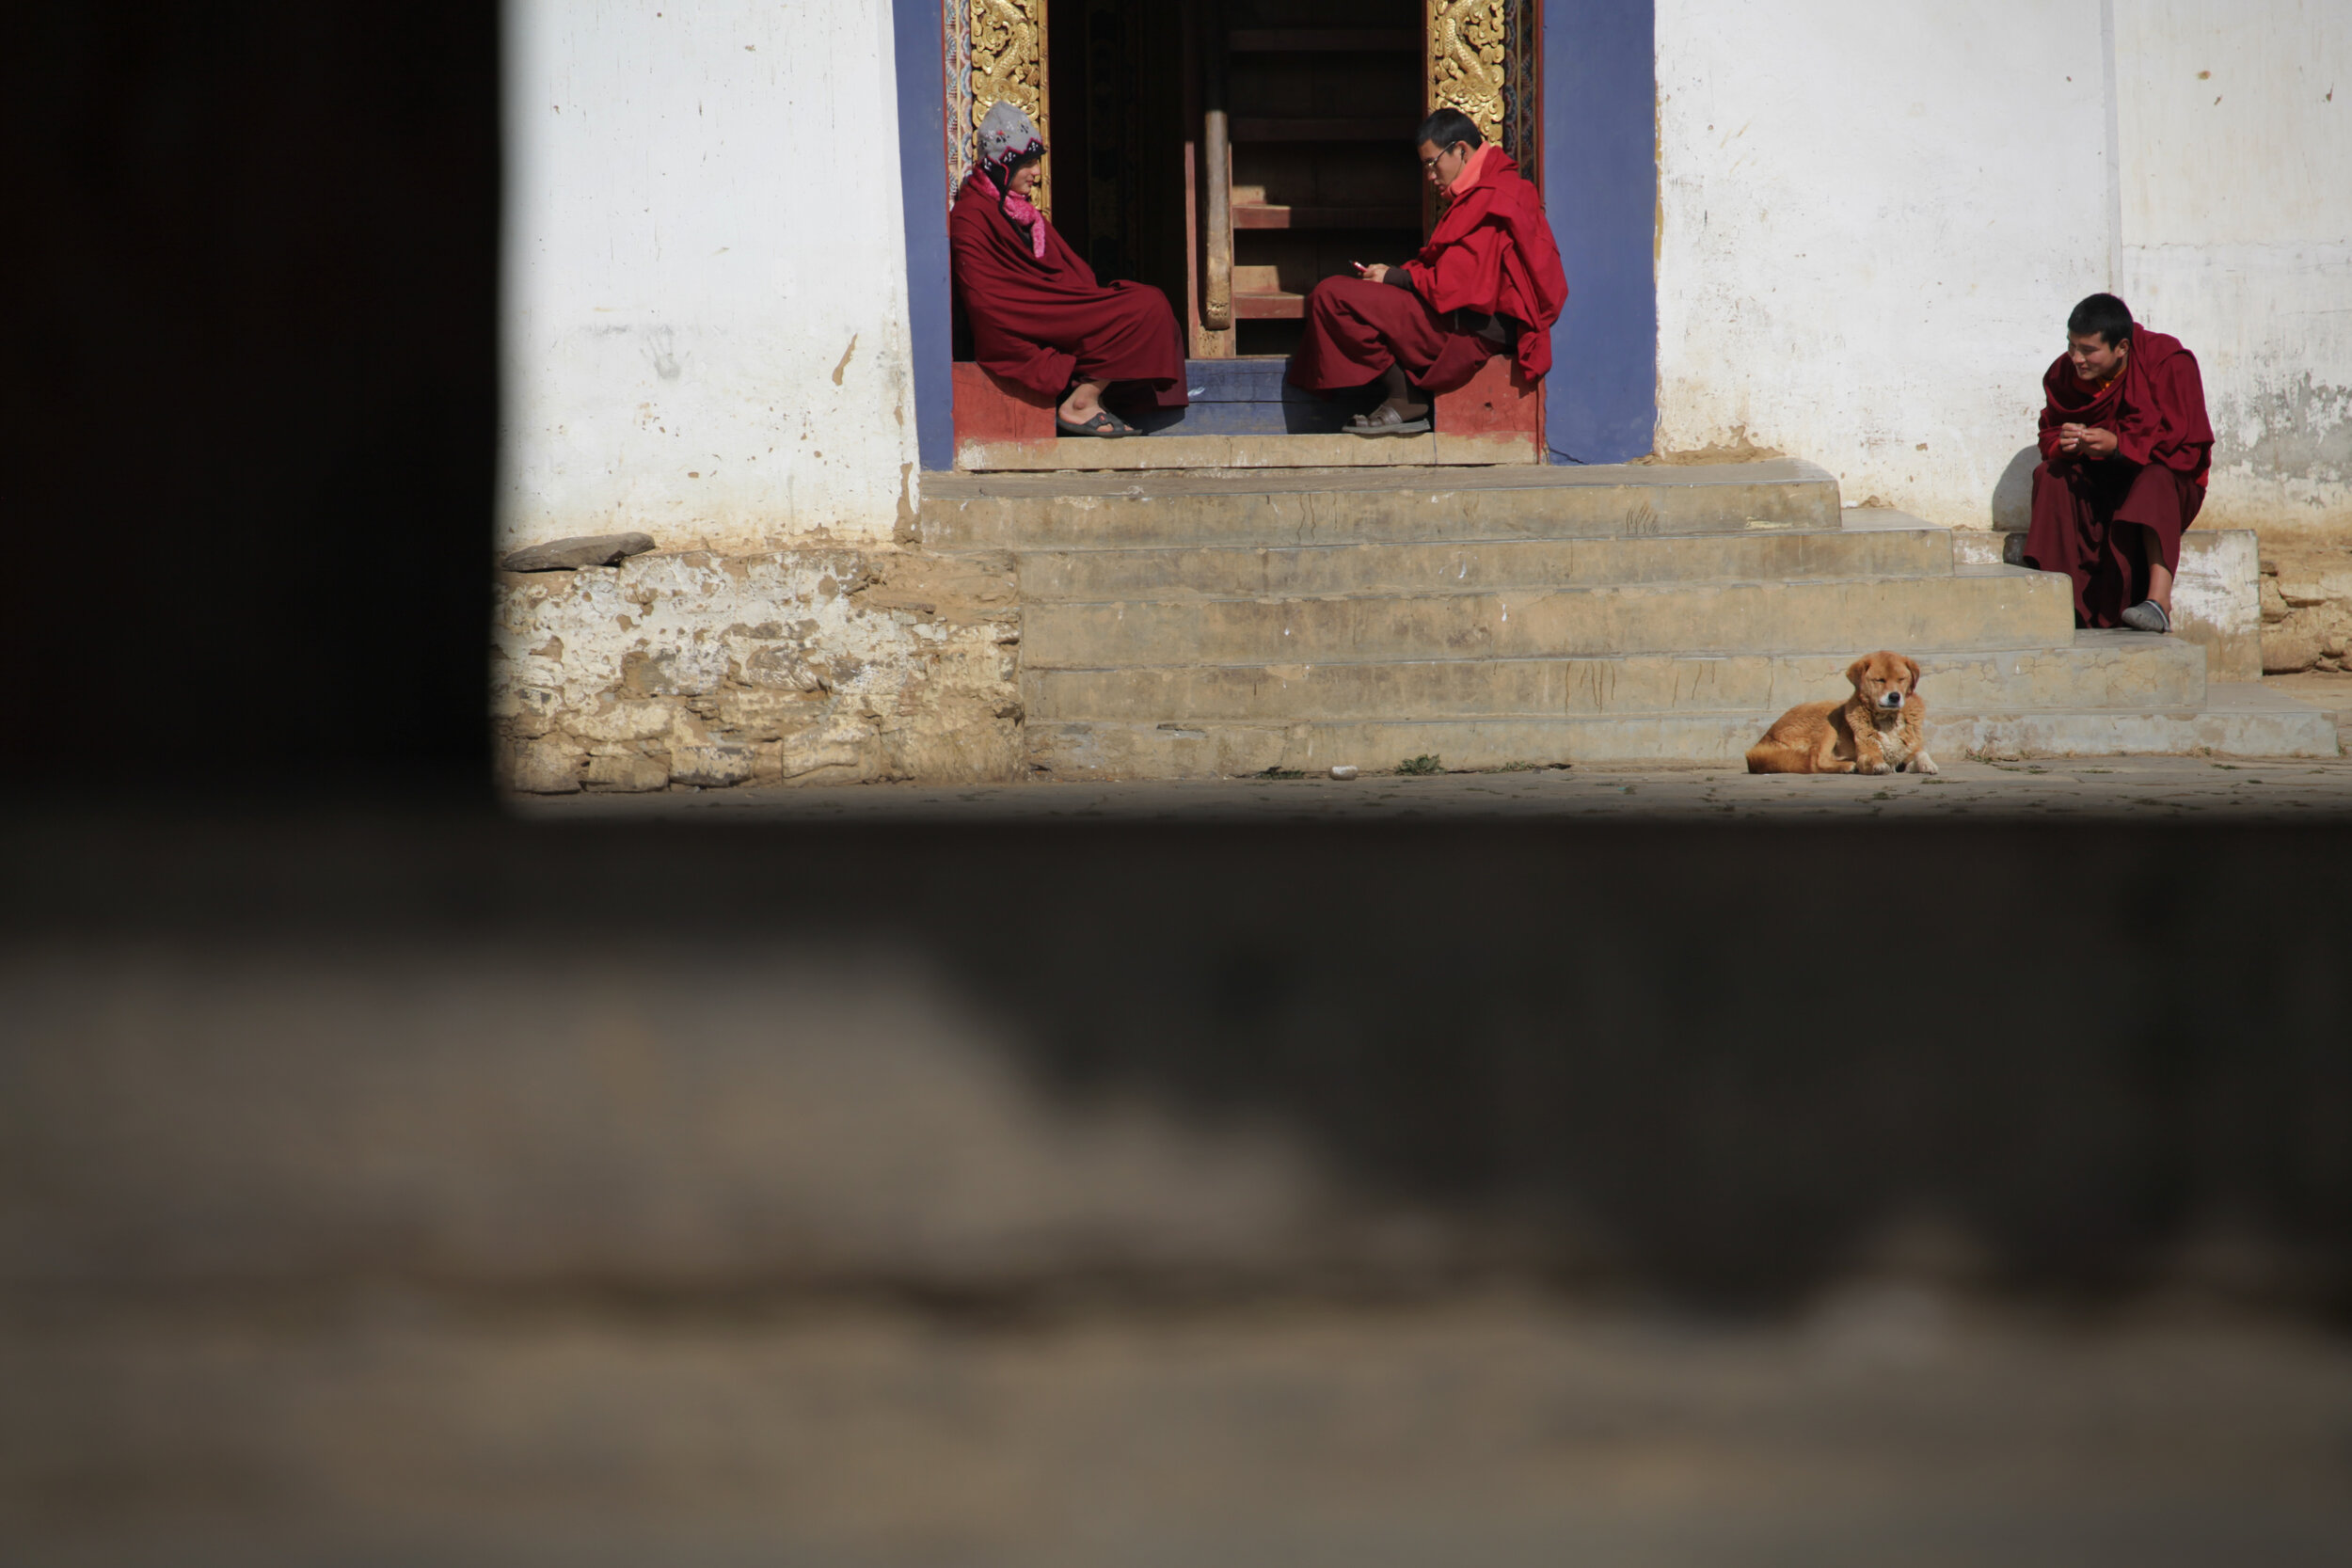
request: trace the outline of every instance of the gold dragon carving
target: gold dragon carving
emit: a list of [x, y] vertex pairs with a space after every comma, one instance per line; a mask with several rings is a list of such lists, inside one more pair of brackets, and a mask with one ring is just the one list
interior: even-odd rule
[[[1028, 115], [1049, 145], [1045, 61], [1046, 0], [970, 0], [971, 130], [975, 134], [990, 107], [999, 101], [1009, 101]], [[1034, 206], [1051, 216], [1050, 169], [1041, 169], [1032, 198]]]
[[1467, 115], [1488, 141], [1501, 142], [1503, 126], [1507, 25], [1504, 0], [1427, 0], [1430, 108], [1454, 107]]

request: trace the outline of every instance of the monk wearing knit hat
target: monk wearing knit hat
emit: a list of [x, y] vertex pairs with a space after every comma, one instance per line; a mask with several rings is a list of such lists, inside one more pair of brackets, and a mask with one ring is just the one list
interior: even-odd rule
[[976, 164], [951, 209], [949, 233], [956, 295], [971, 326], [977, 362], [1000, 377], [1057, 401], [1057, 431], [1065, 436], [1124, 436], [1136, 429], [1102, 405], [1103, 393], [1112, 383], [1136, 383], [1162, 407], [1186, 404], [1184, 346], [1170, 305], [1157, 288], [1127, 280], [1104, 285], [1028, 200], [1046, 150], [1030, 119], [1014, 105], [1000, 101], [990, 108], [980, 127]]

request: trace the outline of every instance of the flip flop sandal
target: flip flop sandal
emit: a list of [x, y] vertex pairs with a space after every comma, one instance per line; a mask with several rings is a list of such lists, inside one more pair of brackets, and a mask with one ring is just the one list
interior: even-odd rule
[[1135, 428], [1105, 410], [1099, 411], [1085, 421], [1073, 423], [1056, 415], [1056, 428], [1058, 436], [1077, 437], [1118, 438], [1136, 434]]
[[1416, 419], [1407, 419], [1399, 410], [1384, 404], [1368, 414], [1357, 417], [1346, 428], [1349, 433], [1362, 436], [1406, 436], [1428, 433], [1432, 428], [1430, 419], [1425, 415]]
[[2152, 600], [2144, 600], [2126, 609], [2121, 614], [2121, 619], [2127, 626], [2146, 632], [2156, 633], [2169, 633], [2170, 629], [2170, 619], [2164, 608]]

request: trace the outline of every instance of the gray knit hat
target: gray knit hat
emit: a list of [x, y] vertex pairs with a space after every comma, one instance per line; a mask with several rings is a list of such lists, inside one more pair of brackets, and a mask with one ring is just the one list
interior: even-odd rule
[[988, 110], [979, 126], [977, 161], [982, 169], [997, 179], [1012, 163], [1045, 150], [1032, 119], [1017, 106], [1007, 101], [997, 101]]

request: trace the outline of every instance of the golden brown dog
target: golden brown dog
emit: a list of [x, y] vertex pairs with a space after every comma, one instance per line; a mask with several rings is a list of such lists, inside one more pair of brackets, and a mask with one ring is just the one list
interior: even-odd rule
[[1777, 720], [1745, 756], [1749, 772], [1882, 774], [1900, 769], [1931, 774], [1939, 771], [1923, 740], [1924, 701], [1915, 692], [1921, 671], [1915, 660], [1899, 654], [1882, 650], [1858, 659], [1845, 673], [1855, 693], [1844, 702], [1821, 702], [1795, 706]]

